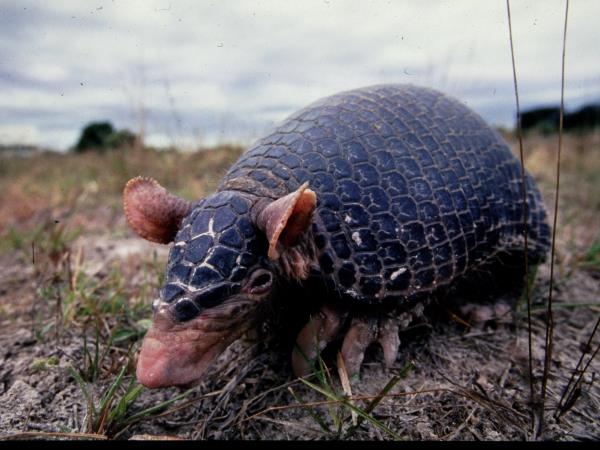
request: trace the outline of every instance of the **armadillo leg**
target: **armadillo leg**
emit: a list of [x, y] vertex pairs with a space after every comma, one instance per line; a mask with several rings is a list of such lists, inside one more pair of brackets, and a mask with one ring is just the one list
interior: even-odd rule
[[351, 325], [345, 336], [342, 346], [342, 356], [349, 376], [358, 375], [362, 363], [364, 358], [364, 353], [371, 343], [376, 342], [378, 332], [377, 319], [371, 318], [361, 318], [355, 317], [352, 321]]
[[507, 302], [500, 300], [495, 303], [489, 304], [468, 303], [461, 306], [459, 310], [462, 316], [466, 318], [468, 324], [474, 329], [483, 329], [487, 323], [492, 322], [496, 323], [498, 325], [512, 323], [513, 317], [513, 309]]
[[385, 363], [388, 368], [392, 366], [396, 360], [400, 343], [399, 334], [399, 324], [397, 319], [388, 317], [380, 321], [378, 341], [383, 349]]
[[323, 349], [336, 337], [342, 325], [344, 317], [329, 307], [325, 306], [316, 315], [315, 314], [303, 328], [297, 337], [296, 344], [292, 353], [292, 365], [295, 376], [303, 376], [312, 372], [315, 360]]

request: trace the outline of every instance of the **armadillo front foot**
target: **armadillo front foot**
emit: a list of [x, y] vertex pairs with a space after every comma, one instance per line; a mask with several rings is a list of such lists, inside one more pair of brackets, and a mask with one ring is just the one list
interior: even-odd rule
[[340, 314], [325, 305], [316, 315], [312, 316], [308, 323], [304, 326], [297, 338], [295, 346], [292, 353], [292, 365], [295, 376], [303, 376], [312, 372], [316, 360], [322, 350], [326, 347], [328, 343], [335, 339], [341, 329], [345, 316]]
[[364, 353], [371, 344], [375, 343], [379, 343], [383, 350], [386, 366], [389, 367], [394, 363], [397, 357], [400, 341], [398, 334], [399, 328], [398, 320], [390, 317], [374, 318], [370, 318], [354, 317], [349, 329], [344, 338], [341, 351], [345, 366], [349, 376], [354, 376], [359, 374], [360, 368], [364, 358]]
[[[353, 317], [344, 337], [341, 349], [341, 353], [349, 376], [358, 375], [367, 348], [374, 343], [379, 343], [383, 349], [385, 364], [389, 367], [396, 361], [400, 340], [398, 335], [400, 320], [389, 316], [380, 317]], [[323, 349], [340, 334], [345, 316], [340, 314], [328, 307], [324, 307], [317, 315], [313, 316], [298, 336], [292, 356], [292, 363], [294, 372], [298, 377], [310, 373], [318, 356]]]

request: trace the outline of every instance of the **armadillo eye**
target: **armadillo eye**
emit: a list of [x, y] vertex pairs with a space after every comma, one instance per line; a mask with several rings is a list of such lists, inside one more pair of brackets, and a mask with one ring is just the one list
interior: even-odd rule
[[248, 293], [258, 295], [263, 294], [269, 291], [271, 287], [273, 282], [273, 278], [271, 272], [263, 269], [259, 269], [253, 272], [247, 285], [245, 289]]

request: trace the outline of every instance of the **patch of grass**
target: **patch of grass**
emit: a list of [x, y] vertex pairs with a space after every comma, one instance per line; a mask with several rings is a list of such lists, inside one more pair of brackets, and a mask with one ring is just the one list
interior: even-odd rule
[[579, 266], [583, 268], [594, 272], [600, 274], [600, 235], [598, 235], [592, 243], [589, 248], [580, 259]]
[[55, 330], [55, 338], [66, 329], [73, 331], [83, 327], [84, 347], [87, 343], [86, 331], [91, 324], [94, 330], [96, 340], [113, 344], [128, 345], [143, 337], [148, 328], [151, 315], [151, 303], [157, 291], [159, 279], [155, 272], [160, 264], [155, 261], [141, 263], [143, 275], [142, 282], [126, 278], [123, 263], [119, 261], [113, 262], [106, 271], [95, 274], [88, 274], [78, 269], [80, 262], [73, 268], [70, 257], [50, 275], [42, 276], [36, 294], [34, 314], [37, 338], [43, 340], [48, 337], [51, 330]]
[[[317, 359], [316, 369], [313, 373], [318, 382], [314, 383], [305, 378], [298, 379], [305, 385], [322, 395], [332, 402], [327, 404], [330, 420], [333, 425], [333, 431], [328, 425], [324, 417], [314, 408], [307, 407], [307, 411], [324, 433], [331, 435], [336, 439], [349, 439], [365, 421], [382, 431], [394, 440], [402, 440], [401, 436], [391, 429], [372, 414], [375, 409], [401, 379], [405, 377], [414, 366], [410, 364], [406, 365], [399, 376], [394, 376], [365, 407], [358, 406], [349, 395], [349, 382], [344, 383], [344, 379], [348, 380], [344, 367], [338, 369], [342, 383], [341, 390], [333, 380], [329, 370], [320, 355]], [[287, 389], [298, 403], [303, 403], [292, 388]], [[339, 361], [342, 355], [337, 355]]]
[[82, 378], [87, 381], [93, 382], [97, 381], [100, 375], [102, 367], [112, 347], [114, 336], [114, 332], [109, 336], [108, 341], [102, 350], [100, 350], [101, 333], [99, 328], [96, 328], [96, 333], [94, 341], [90, 348], [87, 336], [84, 332], [83, 339], [83, 361], [82, 367], [79, 372]]
[[20, 229], [15, 226], [9, 226], [7, 230], [0, 235], [0, 251], [20, 251], [22, 259], [29, 262], [35, 263], [35, 258], [37, 253], [39, 263], [39, 256], [49, 258], [52, 262], [56, 263], [79, 235], [83, 232], [80, 227], [70, 227], [53, 219], [47, 219], [31, 228]]
[[30, 365], [29, 368], [32, 372], [43, 371], [50, 369], [48, 368], [56, 367], [59, 363], [59, 358], [56, 356], [52, 356], [47, 358], [42, 358], [34, 360]]
[[[62, 217], [66, 211], [76, 211], [78, 217], [72, 217], [87, 230], [97, 231], [114, 227], [114, 216], [121, 208], [121, 193], [127, 181], [137, 175], [151, 176], [174, 193], [195, 200], [205, 195], [216, 187], [221, 177], [242, 152], [244, 148], [235, 146], [222, 146], [193, 153], [182, 153], [174, 151], [158, 151], [151, 149], [126, 149], [101, 154], [93, 152], [82, 154], [38, 153], [26, 158], [14, 157], [0, 157], [0, 191], [3, 195], [0, 199], [0, 237], [11, 227], [19, 233], [30, 232], [40, 223], [40, 214], [45, 213], [53, 217]], [[2, 243], [0, 251], [8, 251], [12, 248]], [[9, 235], [9, 242], [14, 249], [14, 241]], [[98, 212], [101, 204], [103, 212]]]
[[131, 411], [136, 401], [143, 392], [144, 387], [131, 378], [126, 382], [127, 365], [124, 365], [114, 379], [96, 400], [94, 392], [94, 384], [85, 381], [77, 370], [71, 366], [67, 369], [78, 385], [86, 401], [87, 412], [81, 432], [116, 437], [124, 432], [130, 425], [143, 420], [147, 420], [158, 414], [174, 403], [189, 396], [195, 389], [190, 389], [168, 400], [148, 408], [133, 412]]
[[[114, 261], [97, 270], [84, 270], [85, 262], [82, 250], [73, 251], [73, 242], [79, 234], [79, 229], [51, 221], [47, 221], [31, 229], [8, 229], [10, 250], [21, 252], [23, 264], [33, 264], [36, 286], [30, 311], [35, 335], [39, 342], [55, 341], [53, 345], [60, 346], [63, 337], [69, 341], [81, 341], [80, 359], [68, 370], [83, 392], [88, 413], [83, 430], [89, 433], [114, 435], [127, 426], [131, 407], [144, 389], [132, 378], [126, 382], [126, 368], [133, 365], [132, 356], [137, 341], [141, 339], [149, 327], [151, 314], [150, 304], [160, 282], [163, 263], [155, 255], [148, 261], [141, 260]], [[58, 359], [54, 356], [33, 361], [29, 368], [32, 373], [48, 370], [58, 364]], [[152, 412], [137, 411], [135, 417], [139, 420]], [[110, 387], [103, 391], [99, 388], [108, 382]], [[103, 393], [95, 399], [96, 391]]]

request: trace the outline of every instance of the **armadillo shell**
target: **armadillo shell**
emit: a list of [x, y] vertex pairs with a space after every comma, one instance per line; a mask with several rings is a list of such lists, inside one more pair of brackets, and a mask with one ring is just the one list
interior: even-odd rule
[[[381, 85], [345, 92], [325, 98], [294, 114], [246, 152], [228, 172], [221, 184], [222, 188], [246, 177], [252, 181], [254, 193], [277, 197], [291, 192], [307, 180], [318, 199], [312, 232], [321, 253], [319, 274], [333, 291], [354, 302], [375, 303], [390, 299], [413, 299], [447, 285], [501, 254], [523, 252], [523, 207], [520, 163], [501, 136], [478, 115], [460, 102], [434, 90], [407, 85]], [[532, 264], [543, 259], [549, 246], [549, 228], [540, 194], [530, 175], [526, 174], [528, 206], [528, 255]]]

